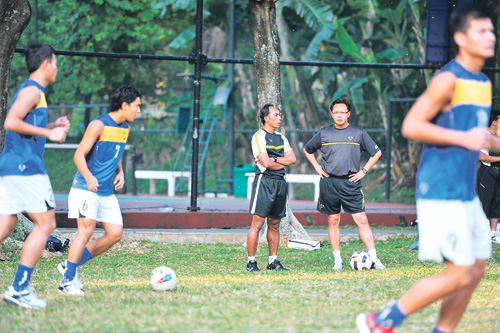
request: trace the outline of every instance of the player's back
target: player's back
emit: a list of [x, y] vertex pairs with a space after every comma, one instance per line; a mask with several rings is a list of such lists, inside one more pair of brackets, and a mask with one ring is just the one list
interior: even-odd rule
[[[448, 145], [442, 145], [426, 144], [423, 151], [421, 162], [417, 176], [417, 199], [437, 199], [469, 201], [476, 197], [474, 186], [476, 168], [479, 155], [479, 151], [471, 151], [463, 147]], [[491, 106], [491, 83], [484, 73], [474, 73], [467, 70], [456, 61], [452, 61], [442, 68], [440, 72], [449, 72], [455, 75], [456, 79], [455, 89], [449, 111], [440, 111], [432, 121], [436, 125], [454, 130], [467, 131], [475, 127], [486, 128]]]

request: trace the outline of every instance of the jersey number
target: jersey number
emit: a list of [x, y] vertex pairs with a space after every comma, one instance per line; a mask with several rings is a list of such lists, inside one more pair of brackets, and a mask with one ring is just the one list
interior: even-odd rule
[[120, 146], [118, 145], [116, 145], [116, 150], [117, 150], [115, 155], [114, 158], [117, 158], [120, 151]]

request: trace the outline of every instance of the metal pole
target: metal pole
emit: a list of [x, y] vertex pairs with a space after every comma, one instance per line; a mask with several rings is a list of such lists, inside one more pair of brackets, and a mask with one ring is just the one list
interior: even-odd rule
[[34, 35], [35, 43], [38, 43], [38, 0], [35, 0], [34, 3]]
[[389, 99], [388, 113], [388, 117], [387, 140], [387, 146], [386, 169], [386, 179], [385, 183], [386, 187], [385, 192], [385, 200], [386, 202], [390, 202], [391, 186], [390, 182], [391, 174], [391, 156], [392, 134], [392, 107], [393, 103], [392, 99]]
[[193, 107], [193, 118], [192, 153], [191, 184], [191, 204], [187, 209], [191, 211], [197, 211], [200, 209], [197, 205], [198, 187], [197, 189], [198, 177], [198, 163], [199, 141], [200, 109], [201, 79], [201, 72], [203, 59], [202, 48], [203, 9], [203, 0], [197, 0], [196, 15], [196, 29], [195, 50], [194, 59], [195, 57], [194, 79], [193, 84], [194, 84]]
[[[228, 67], [228, 75], [229, 83], [231, 86], [231, 91], [228, 100], [228, 104], [226, 117], [227, 137], [227, 164], [226, 177], [229, 181], [233, 181], [234, 155], [234, 96], [233, 92], [234, 86], [234, 64], [230, 64]], [[229, 41], [228, 58], [234, 58], [235, 52], [235, 7], [234, 0], [230, 0], [229, 31]], [[230, 182], [228, 182], [229, 191], [233, 191], [234, 185]]]

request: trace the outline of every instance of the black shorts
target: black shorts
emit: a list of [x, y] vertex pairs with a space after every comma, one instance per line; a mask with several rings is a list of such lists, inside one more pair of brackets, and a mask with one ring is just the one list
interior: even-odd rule
[[331, 176], [320, 179], [320, 192], [317, 209], [320, 213], [331, 215], [340, 213], [342, 207], [346, 213], [353, 214], [363, 212], [365, 211], [364, 196], [362, 190], [362, 186], [361, 181], [355, 182], [350, 182], [347, 176], [343, 177], [337, 177]]
[[253, 183], [249, 211], [251, 214], [263, 217], [268, 217], [281, 218], [286, 216], [287, 183], [286, 183], [285, 179], [275, 179], [266, 177], [261, 174], [256, 177]]
[[477, 172], [477, 179], [476, 183], [477, 187], [477, 193], [480, 200], [482, 204], [483, 209], [487, 218], [500, 218], [500, 170], [496, 167], [492, 167], [486, 166], [481, 163], [479, 168]]

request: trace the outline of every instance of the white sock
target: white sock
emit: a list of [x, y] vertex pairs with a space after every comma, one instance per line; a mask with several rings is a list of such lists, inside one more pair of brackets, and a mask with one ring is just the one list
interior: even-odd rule
[[496, 236], [496, 231], [491, 231], [491, 235], [492, 237]]
[[256, 261], [255, 256], [248, 256], [248, 262], [252, 261]]
[[371, 260], [376, 260], [377, 258], [376, 249], [371, 249], [373, 250], [369, 250], [368, 253], [371, 258], [373, 259]]
[[338, 251], [334, 251], [332, 252], [334, 256], [334, 260], [337, 261], [342, 261], [340, 253], [340, 250], [336, 250]]
[[269, 259], [268, 263], [270, 264], [276, 260], [277, 260], [277, 255], [273, 256], [269, 256]]

